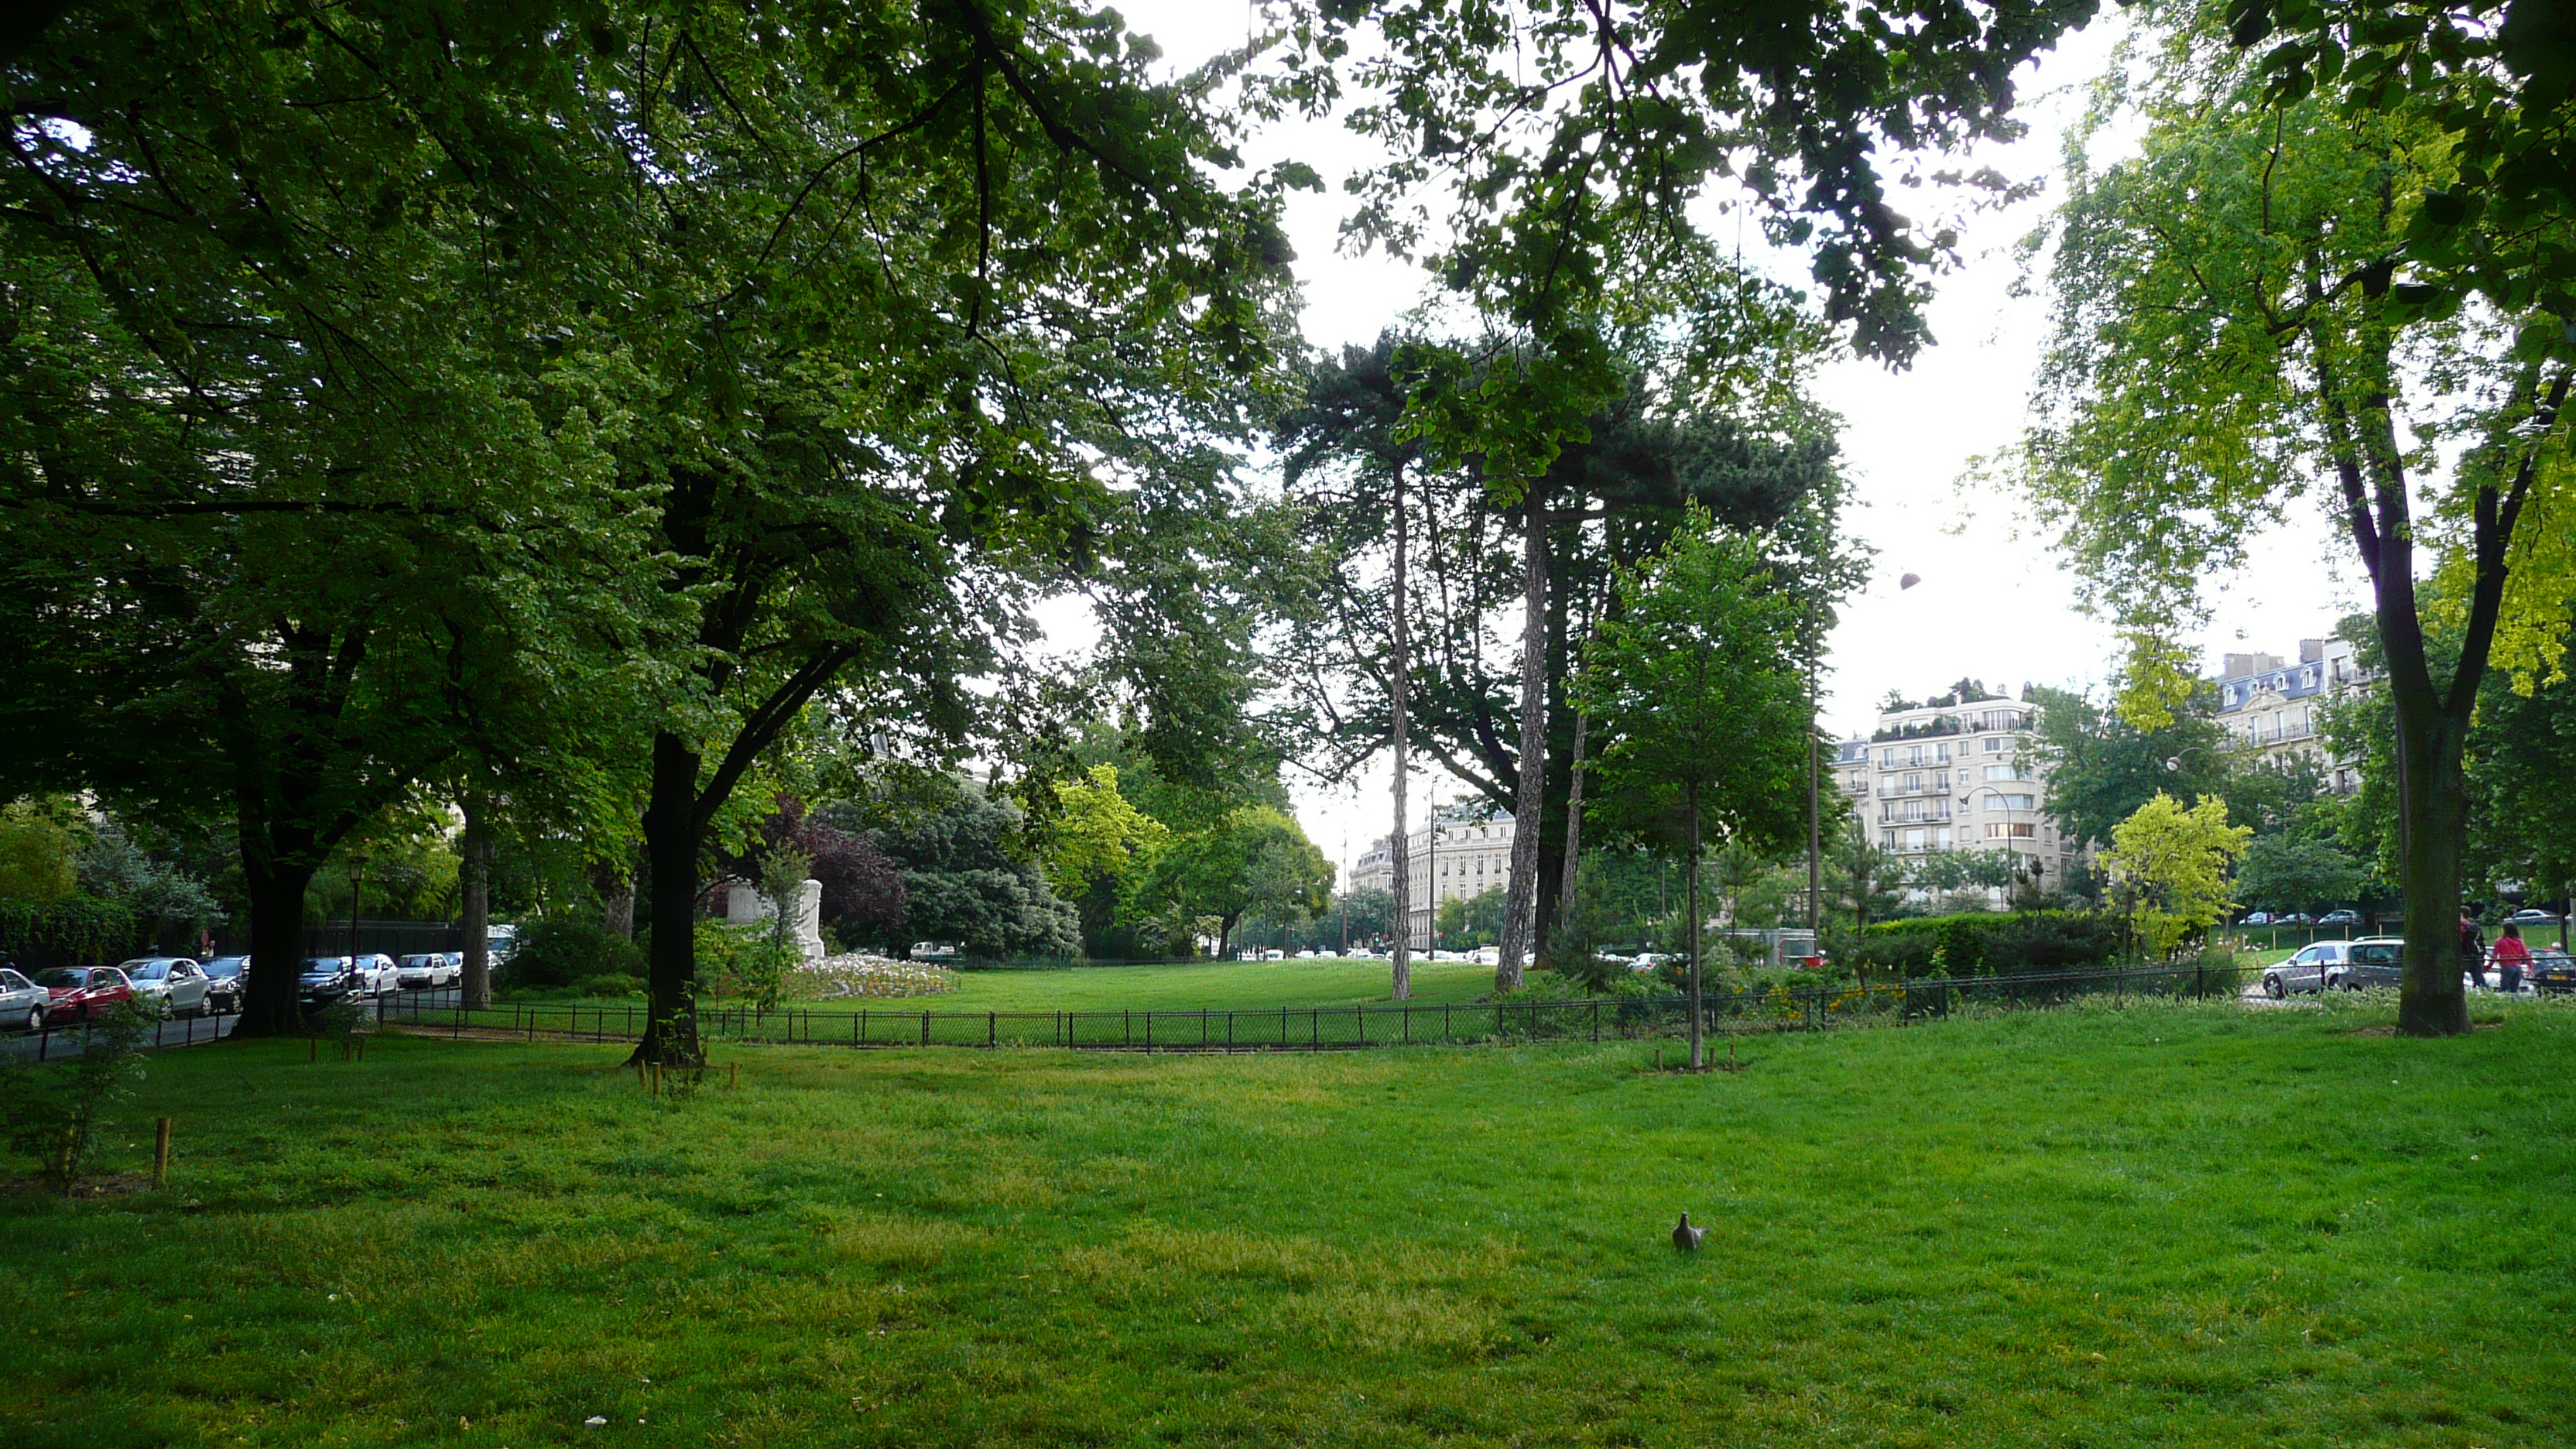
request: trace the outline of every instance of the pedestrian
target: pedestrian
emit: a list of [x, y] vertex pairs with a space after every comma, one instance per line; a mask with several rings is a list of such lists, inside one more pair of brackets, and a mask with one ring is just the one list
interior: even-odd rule
[[2483, 935], [2469, 907], [2465, 904], [2460, 908], [2459, 929], [2459, 950], [2462, 967], [2470, 985], [2483, 989], [2486, 984], [2483, 973], [2485, 946]]
[[2518, 994], [2531, 960], [2531, 952], [2521, 937], [2521, 928], [2509, 922], [2502, 927], [2493, 951], [2498, 973], [2498, 991], [2509, 995]]

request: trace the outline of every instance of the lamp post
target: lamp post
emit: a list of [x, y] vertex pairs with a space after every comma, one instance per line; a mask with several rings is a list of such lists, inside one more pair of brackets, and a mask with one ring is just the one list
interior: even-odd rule
[[[1959, 797], [1959, 804], [1963, 807], [1973, 807], [1974, 800], [1983, 795], [1992, 794], [2005, 799], [2009, 802], [2012, 797], [2010, 792], [1996, 786], [1984, 785], [1978, 787], [1965, 796]], [[2034, 880], [2045, 867], [2039, 857], [2035, 831], [2034, 829], [2032, 859]], [[2005, 838], [2006, 842], [2006, 852], [2017, 862], [2021, 859], [2017, 846], [2012, 843], [2019, 838], [2008, 834]], [[2008, 803], [2003, 809], [2008, 817], [2026, 810], [2035, 810], [2036, 806], [2016, 806]], [[2009, 892], [2006, 903], [2009, 904]], [[2017, 863], [2015, 869], [2019, 868]]]

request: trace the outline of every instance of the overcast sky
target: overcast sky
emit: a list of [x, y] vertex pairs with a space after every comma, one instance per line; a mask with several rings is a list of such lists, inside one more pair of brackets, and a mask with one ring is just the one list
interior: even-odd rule
[[[2015, 248], [2060, 194], [2053, 182], [2042, 197], [2017, 209], [1978, 216], [1964, 232], [1965, 269], [1943, 279], [1929, 318], [1937, 343], [1904, 373], [1853, 360], [1826, 366], [1814, 391], [1846, 421], [1841, 442], [1859, 497], [1847, 524], [1877, 555], [1871, 579], [1832, 633], [1821, 707], [1829, 729], [1866, 733], [1879, 699], [1892, 688], [1919, 698], [1966, 674], [2015, 692], [2026, 682], [2089, 688], [2102, 684], [2117, 646], [2106, 628], [2076, 611], [2069, 575], [2012, 498], [1963, 490], [1958, 483], [1971, 458], [2003, 449], [2019, 434], [2046, 322], [2044, 297], [2011, 295], [2021, 267]], [[1325, 174], [1327, 193], [1297, 195], [1287, 218], [1306, 298], [1305, 338], [1319, 347], [1369, 341], [1420, 296], [1419, 273], [1379, 256], [1349, 257], [1337, 249], [1342, 177], [1368, 163], [1374, 148], [1330, 123], [1266, 132], [1246, 153], [1254, 165], [1294, 156]], [[2326, 634], [2361, 598], [2322, 518], [2306, 513], [2277, 524], [2250, 574], [2213, 583], [2214, 624], [2200, 638], [2206, 669], [2227, 649], [2294, 654], [2298, 639]], [[2018, 178], [2052, 174], [2083, 86], [2110, 62], [2117, 21], [2099, 22], [2022, 78], [2027, 139], [1973, 158]], [[1133, 28], [1156, 38], [1173, 66], [1190, 66], [1244, 41], [1255, 18], [1249, 6], [1142, 0], [1120, 6]], [[1298, 814], [1317, 845], [1340, 863], [1389, 828], [1384, 761], [1353, 791], [1298, 790]], [[1076, 612], [1053, 612], [1050, 622], [1069, 645], [1085, 632]], [[1413, 818], [1422, 820], [1425, 779], [1416, 777]], [[1910, 571], [1923, 581], [1900, 594], [1896, 580]]]

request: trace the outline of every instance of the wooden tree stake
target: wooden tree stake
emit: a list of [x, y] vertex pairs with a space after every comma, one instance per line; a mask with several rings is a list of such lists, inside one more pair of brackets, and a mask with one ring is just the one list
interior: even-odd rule
[[165, 1186], [168, 1174], [173, 1118], [165, 1116], [155, 1118], [154, 1183], [156, 1187]]

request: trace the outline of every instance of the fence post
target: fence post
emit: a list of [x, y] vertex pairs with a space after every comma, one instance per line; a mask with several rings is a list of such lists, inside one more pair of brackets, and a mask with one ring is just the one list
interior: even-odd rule
[[1365, 1004], [1355, 1007], [1356, 1030], [1358, 1043], [1364, 1047], [1366, 1043], [1365, 1030]]
[[988, 1012], [988, 1048], [997, 1046], [997, 1012]]
[[1320, 1008], [1310, 1012], [1310, 1050], [1320, 1050]]
[[930, 1044], [931, 1036], [931, 1013], [926, 1009], [922, 1014], [920, 1044], [925, 1047]]
[[1596, 999], [1591, 1004], [1591, 1041], [1596, 1045], [1600, 1039], [1600, 1002]]

